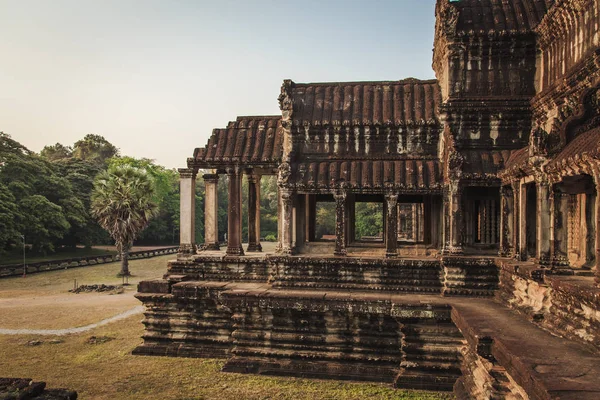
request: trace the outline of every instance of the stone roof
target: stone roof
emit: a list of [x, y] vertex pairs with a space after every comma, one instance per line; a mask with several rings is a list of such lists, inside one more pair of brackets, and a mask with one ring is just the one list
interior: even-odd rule
[[581, 158], [584, 154], [595, 157], [600, 157], [600, 127], [599, 127], [578, 135], [561, 150], [557, 155], [552, 158], [547, 167], [550, 170], [560, 169], [561, 166], [568, 161], [577, 158]]
[[293, 125], [300, 126], [308, 125], [317, 126], [393, 125], [438, 124], [437, 114], [441, 99], [439, 87], [436, 80], [419, 80], [410, 78], [402, 81], [319, 83], [298, 84], [292, 82], [291, 93], [293, 106], [292, 119]]
[[533, 30], [540, 22], [548, 10], [553, 4], [555, 0], [461, 0], [449, 3], [458, 10], [458, 20], [456, 26], [456, 33], [472, 31], [487, 33], [500, 31], [525, 33]]
[[381, 190], [389, 186], [393, 186], [397, 190], [401, 192], [412, 192], [427, 191], [442, 188], [442, 169], [439, 160], [410, 159], [401, 160], [380, 160], [374, 161], [370, 160], [354, 161], [325, 161], [300, 164], [296, 178], [296, 185], [301, 186], [306, 189], [326, 189], [336, 187], [341, 185], [355, 189], [368, 191], [373, 190]]
[[249, 116], [247, 117], [240, 117], [229, 123], [227, 129], [214, 129], [207, 145], [203, 148], [197, 148], [194, 153], [194, 161], [202, 166], [207, 168], [220, 166], [228, 164], [242, 164], [250, 166], [264, 164], [277, 164], [281, 159], [282, 153], [283, 135], [281, 123], [281, 116]]

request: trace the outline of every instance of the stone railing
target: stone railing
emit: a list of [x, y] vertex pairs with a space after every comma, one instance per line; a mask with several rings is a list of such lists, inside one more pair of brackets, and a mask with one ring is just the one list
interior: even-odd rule
[[[117, 254], [113, 255], [112, 254], [100, 255], [83, 257], [67, 258], [65, 259], [26, 263], [25, 269], [22, 263], [18, 264], [0, 265], [0, 278], [41, 272], [50, 271], [108, 263], [119, 261], [121, 257]], [[129, 252], [129, 259], [132, 260], [150, 258], [158, 256], [177, 253], [179, 246], [169, 247]]]

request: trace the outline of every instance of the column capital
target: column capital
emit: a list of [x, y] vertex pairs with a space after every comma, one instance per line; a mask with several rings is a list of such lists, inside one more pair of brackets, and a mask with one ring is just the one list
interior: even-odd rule
[[202, 176], [205, 182], [212, 183], [218, 183], [219, 177], [219, 175], [218, 174], [214, 174], [210, 173], [212, 174], [205, 174]]
[[195, 179], [197, 174], [197, 170], [190, 168], [180, 168], [178, 170], [181, 179]]
[[384, 196], [387, 203], [388, 207], [395, 207], [398, 203], [399, 195], [396, 193], [386, 193]]
[[512, 184], [511, 186], [507, 185], [504, 185], [500, 187], [500, 192], [501, 196], [512, 198], [514, 194], [514, 189], [512, 188]]
[[343, 202], [346, 200], [347, 196], [347, 192], [342, 190], [341, 190], [333, 193], [334, 200], [337, 202]]

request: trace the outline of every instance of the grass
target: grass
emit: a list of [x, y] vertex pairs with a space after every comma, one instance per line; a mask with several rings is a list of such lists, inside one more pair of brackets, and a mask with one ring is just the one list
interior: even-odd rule
[[[77, 390], [81, 399], [236, 399], [420, 399], [450, 399], [451, 395], [426, 392], [395, 390], [386, 385], [353, 383], [222, 373], [223, 360], [131, 356], [131, 351], [140, 344], [143, 327], [140, 314], [84, 333], [62, 336], [0, 335], [0, 376], [26, 377], [45, 382], [52, 388], [62, 387]], [[113, 315], [139, 304], [133, 297], [134, 286], [121, 295], [93, 294], [66, 294], [76, 277], [82, 283], [121, 283], [115, 276], [119, 269], [118, 263], [102, 265], [31, 275], [26, 278], [0, 279], [0, 327], [8, 328], [12, 318], [21, 318], [13, 326], [23, 328], [60, 328], [84, 325], [86, 318], [95, 322], [109, 314]], [[132, 284], [144, 279], [160, 277], [166, 270], [166, 262], [173, 255], [131, 261]], [[107, 341], [91, 345], [88, 340], [91, 336], [111, 338]], [[38, 339], [42, 344], [32, 346], [27, 343]]]
[[[54, 253], [46, 255], [33, 252], [26, 252], [26, 263], [32, 263], [36, 262], [56, 260], [81, 257], [107, 255], [108, 254], [116, 254], [116, 251], [102, 249], [78, 247], [76, 248], [60, 248]], [[0, 265], [15, 264], [23, 264], [23, 256], [22, 249], [17, 249], [0, 258]]]

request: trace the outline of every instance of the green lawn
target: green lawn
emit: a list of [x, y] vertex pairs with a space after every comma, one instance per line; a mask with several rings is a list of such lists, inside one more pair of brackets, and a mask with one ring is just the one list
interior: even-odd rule
[[[100, 249], [79, 247], [77, 248], [63, 248], [59, 249], [54, 253], [45, 255], [33, 252], [26, 252], [26, 263], [31, 263], [43, 261], [47, 261], [80, 257], [105, 255], [110, 254], [117, 254], [113, 251]], [[0, 257], [0, 265], [13, 264], [22, 264], [23, 260], [23, 256], [22, 249], [19, 250]]]

